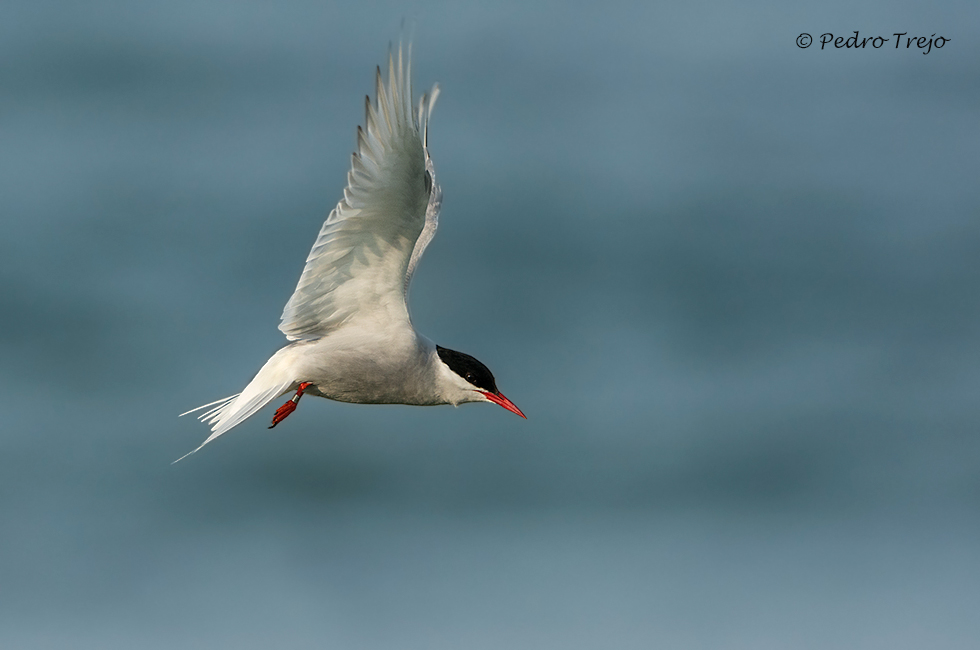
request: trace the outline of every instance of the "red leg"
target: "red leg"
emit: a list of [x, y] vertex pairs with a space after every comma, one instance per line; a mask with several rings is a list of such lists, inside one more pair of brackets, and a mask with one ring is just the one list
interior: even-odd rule
[[272, 424], [267, 428], [272, 429], [289, 415], [296, 409], [298, 402], [306, 389], [313, 383], [309, 382], [303, 382], [298, 387], [296, 394], [288, 401], [276, 410], [272, 422]]

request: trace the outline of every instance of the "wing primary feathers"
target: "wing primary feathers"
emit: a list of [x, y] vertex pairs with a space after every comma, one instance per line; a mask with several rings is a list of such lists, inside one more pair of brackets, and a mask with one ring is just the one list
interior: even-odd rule
[[398, 83], [399, 79], [395, 78], [394, 62], [391, 43], [389, 43], [388, 58], [388, 78], [389, 96], [385, 99], [391, 102], [391, 107], [393, 122], [397, 124], [398, 120], [397, 98], [398, 96]]
[[380, 66], [377, 69], [377, 99], [378, 109], [384, 120], [386, 133], [381, 137], [386, 137], [393, 132], [393, 126], [392, 117], [389, 112], [387, 95], [384, 88]]
[[410, 73], [412, 65], [412, 44], [410, 40], [408, 47], [407, 59], [408, 81], [408, 87], [406, 95], [405, 93], [406, 104], [411, 112], [412, 100], [414, 96], [412, 79]]
[[379, 65], [374, 69], [375, 94], [364, 98], [364, 125], [356, 131], [356, 151], [352, 156], [341, 200], [326, 219], [311, 250], [297, 287], [284, 308], [280, 328], [290, 341], [317, 339], [353, 321], [372, 325], [395, 321], [411, 326], [405, 291], [417, 262], [436, 229], [441, 194], [426, 147], [428, 121], [438, 89], [437, 85], [421, 99], [416, 112], [412, 92], [412, 47], [409, 42], [407, 51], [402, 43], [396, 52], [389, 46], [387, 78]]
[[369, 131], [369, 132], [377, 130], [377, 125], [375, 120], [375, 116], [369, 95], [365, 95], [365, 129]]

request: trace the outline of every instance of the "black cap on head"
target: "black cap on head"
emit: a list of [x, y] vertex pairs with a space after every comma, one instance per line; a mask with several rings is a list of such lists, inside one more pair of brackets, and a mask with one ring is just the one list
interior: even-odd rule
[[476, 387], [494, 394], [498, 394], [493, 375], [485, 365], [470, 355], [441, 347], [437, 345], [437, 352], [441, 360], [455, 373]]

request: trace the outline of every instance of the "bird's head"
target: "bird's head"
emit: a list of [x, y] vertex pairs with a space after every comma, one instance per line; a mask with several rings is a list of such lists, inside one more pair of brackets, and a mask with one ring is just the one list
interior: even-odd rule
[[443, 373], [450, 386], [447, 386], [449, 401], [455, 404], [465, 402], [492, 402], [526, 419], [522, 411], [497, 389], [493, 375], [485, 365], [470, 355], [452, 350], [436, 346], [438, 357], [449, 372]]

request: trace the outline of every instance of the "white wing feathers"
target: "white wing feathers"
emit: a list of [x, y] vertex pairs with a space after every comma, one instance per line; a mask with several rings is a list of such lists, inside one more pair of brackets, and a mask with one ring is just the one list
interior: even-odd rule
[[358, 128], [358, 151], [353, 155], [344, 196], [326, 220], [309, 255], [298, 285], [285, 307], [279, 328], [289, 340], [316, 339], [347, 322], [364, 319], [383, 324], [409, 318], [405, 296], [412, 274], [437, 225], [441, 195], [426, 148], [427, 124], [439, 88], [434, 87], [431, 97], [422, 96], [417, 109], [412, 106], [410, 62], [404, 66], [401, 47], [395, 59], [389, 53], [387, 86], [383, 82], [380, 67], [376, 77], [376, 103], [366, 99], [365, 128]]

